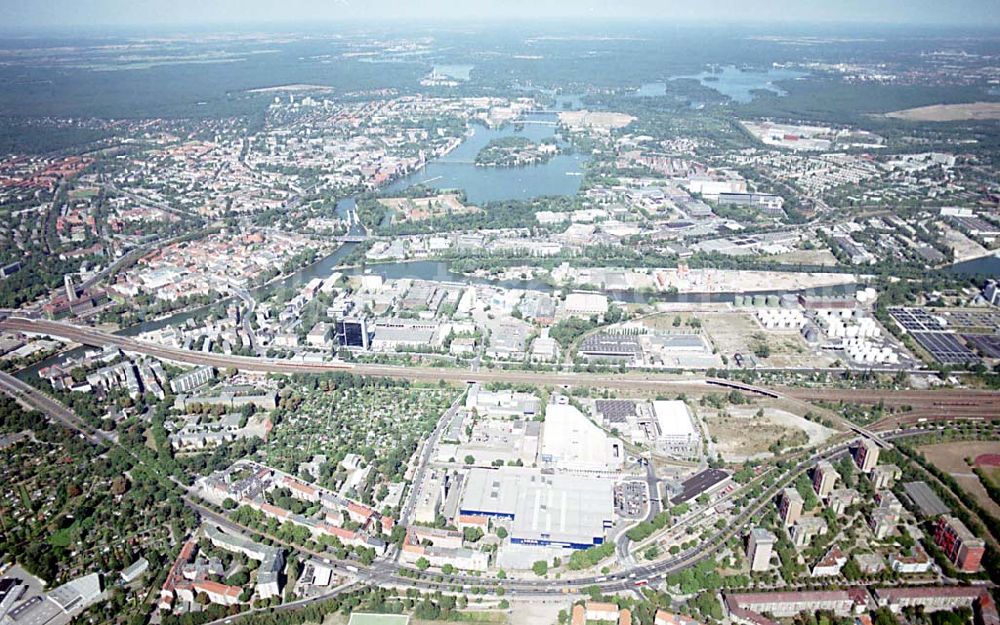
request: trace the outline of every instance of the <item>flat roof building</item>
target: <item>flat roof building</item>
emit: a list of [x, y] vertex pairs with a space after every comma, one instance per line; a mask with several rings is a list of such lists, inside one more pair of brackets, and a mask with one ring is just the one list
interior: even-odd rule
[[590, 316], [593, 315], [602, 315], [608, 311], [608, 298], [604, 295], [592, 293], [569, 293], [566, 297], [564, 303], [565, 312], [570, 315]]
[[179, 375], [170, 382], [170, 386], [174, 393], [187, 393], [215, 378], [215, 370], [211, 367], [204, 366]]
[[973, 534], [961, 520], [949, 515], [942, 515], [938, 521], [935, 529], [934, 540], [935, 544], [942, 549], [951, 562], [962, 572], [975, 572], [979, 570], [985, 547], [984, 541]]
[[800, 518], [803, 506], [803, 499], [799, 492], [794, 488], [784, 488], [779, 504], [779, 514], [786, 527], [791, 526]]
[[877, 490], [891, 488], [895, 482], [901, 475], [901, 471], [895, 464], [886, 464], [874, 467], [870, 476], [873, 486]]
[[584, 548], [603, 543], [607, 529], [611, 527], [613, 520], [613, 481], [609, 479], [549, 473], [535, 469], [503, 467], [498, 469], [475, 468], [470, 471], [465, 482], [460, 512], [463, 516], [485, 516], [512, 520], [510, 535], [511, 543], [561, 546], [573, 548]]
[[145, 557], [139, 559], [122, 571], [120, 575], [121, 578], [124, 583], [130, 583], [142, 575], [149, 568], [149, 562]]
[[702, 494], [709, 494], [722, 488], [730, 481], [730, 474], [723, 469], [705, 469], [682, 482], [680, 486], [680, 493], [670, 498], [671, 503], [676, 504], [686, 503]]
[[621, 441], [609, 436], [575, 407], [567, 403], [550, 403], [546, 408], [545, 419], [543, 423], [540, 458], [543, 463], [558, 469], [585, 471], [612, 471], [622, 465], [624, 451]]
[[813, 474], [813, 488], [817, 495], [821, 498], [828, 496], [833, 489], [837, 480], [840, 476], [829, 461], [823, 460], [818, 463], [814, 469]]
[[688, 454], [696, 451], [700, 442], [700, 434], [686, 403], [680, 400], [659, 400], [653, 402], [653, 411], [658, 433], [658, 445], [667, 452]]
[[876, 466], [878, 461], [879, 451], [878, 445], [872, 440], [867, 438], [862, 438], [857, 446], [853, 449], [855, 463], [862, 473], [870, 473]]
[[102, 593], [102, 585], [99, 573], [92, 573], [72, 580], [48, 593], [48, 598], [58, 606], [66, 614], [81, 611], [98, 600]]
[[903, 486], [905, 493], [909, 498], [918, 508], [924, 517], [931, 518], [949, 513], [949, 508], [924, 481], [906, 482]]
[[767, 571], [770, 567], [770, 561], [772, 549], [777, 540], [774, 534], [765, 528], [761, 527], [756, 527], [751, 530], [748, 538], [747, 553], [747, 557], [750, 562], [750, 571]]

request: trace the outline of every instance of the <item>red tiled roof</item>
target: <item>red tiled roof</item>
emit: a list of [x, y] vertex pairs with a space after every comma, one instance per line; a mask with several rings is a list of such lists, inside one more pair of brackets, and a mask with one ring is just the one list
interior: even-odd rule
[[208, 580], [194, 582], [192, 586], [195, 589], [210, 593], [237, 598], [242, 594], [242, 588], [237, 586], [232, 586]]

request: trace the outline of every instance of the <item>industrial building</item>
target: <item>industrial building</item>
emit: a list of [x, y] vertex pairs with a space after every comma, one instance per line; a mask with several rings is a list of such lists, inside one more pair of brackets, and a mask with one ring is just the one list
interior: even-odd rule
[[678, 400], [659, 400], [653, 402], [653, 410], [658, 434], [656, 443], [661, 450], [670, 453], [688, 455], [697, 452], [700, 446], [701, 438], [690, 411], [684, 401]]
[[589, 359], [602, 360], [623, 360], [630, 363], [638, 361], [642, 355], [642, 348], [638, 336], [604, 332], [600, 332], [586, 337], [577, 348], [577, 353]]
[[511, 521], [510, 540], [514, 544], [551, 545], [581, 549], [604, 543], [606, 532], [613, 524], [613, 481], [609, 479], [558, 474], [527, 468], [503, 467], [498, 469], [477, 468], [470, 470], [465, 482], [459, 511], [462, 516], [482, 516]]
[[568, 293], [564, 302], [564, 310], [567, 315], [572, 316], [581, 316], [588, 317], [594, 315], [602, 316], [607, 312], [609, 304], [608, 299], [605, 295], [590, 293]]
[[435, 322], [427, 322], [405, 319], [383, 319], [378, 321], [374, 329], [374, 335], [371, 342], [371, 350], [377, 352], [394, 352], [401, 348], [406, 349], [415, 349], [432, 347], [440, 344], [439, 325]]
[[466, 409], [476, 411], [480, 414], [492, 417], [506, 417], [533, 418], [540, 410], [540, 401], [534, 394], [509, 390], [489, 391], [483, 389], [477, 384], [470, 387], [467, 394], [465, 405]]
[[604, 472], [616, 470], [623, 464], [624, 449], [620, 440], [610, 437], [575, 407], [565, 402], [564, 398], [556, 403], [550, 403], [546, 408], [546, 416], [543, 425], [540, 460], [550, 467], [572, 471]]
[[709, 468], [697, 473], [681, 483], [677, 492], [670, 497], [671, 503], [675, 505], [686, 503], [704, 494], [708, 495], [721, 490], [731, 483], [731, 476], [726, 470]]

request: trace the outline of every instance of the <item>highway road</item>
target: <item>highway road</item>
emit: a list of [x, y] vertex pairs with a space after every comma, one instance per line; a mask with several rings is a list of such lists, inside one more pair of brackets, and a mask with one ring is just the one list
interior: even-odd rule
[[[317, 373], [346, 370], [361, 375], [397, 378], [429, 382], [501, 382], [561, 386], [585, 386], [626, 390], [641, 390], [672, 393], [702, 393], [713, 389], [705, 379], [681, 379], [650, 373], [615, 374], [605, 373], [542, 372], [488, 369], [469, 370], [415, 366], [411, 367], [352, 363], [337, 361], [317, 363], [199, 352], [164, 346], [104, 332], [88, 327], [47, 320], [11, 316], [0, 322], [0, 330], [34, 333], [99, 347], [111, 345], [130, 352], [142, 354], [180, 363], [271, 373]], [[1000, 413], [1000, 392], [968, 389], [912, 390], [785, 387], [762, 387], [739, 385], [748, 392], [756, 392], [774, 397], [860, 404], [882, 404], [939, 412], [943, 417], [957, 411], [966, 416], [991, 418]]]

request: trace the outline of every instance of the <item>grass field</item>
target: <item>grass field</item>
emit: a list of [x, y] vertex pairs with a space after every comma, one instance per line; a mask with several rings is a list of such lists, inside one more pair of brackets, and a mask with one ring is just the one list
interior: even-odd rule
[[998, 487], [1000, 487], [1000, 467], [979, 467], [985, 475], [987, 480]]
[[71, 527], [61, 529], [54, 533], [49, 538], [49, 543], [54, 547], [59, 547], [64, 548], [69, 546], [70, 544]]
[[919, 449], [933, 464], [953, 477], [962, 489], [966, 490], [983, 508], [995, 516], [1000, 517], [1000, 506], [989, 495], [980, 481], [966, 461], [966, 458], [972, 459], [981, 454], [988, 453], [1000, 453], [1000, 441], [962, 441], [923, 446]]
[[911, 121], [920, 121], [939, 122], [1000, 119], [1000, 102], [975, 102], [971, 103], [936, 105], [913, 108], [896, 111], [885, 114], [886, 117]]
[[409, 622], [409, 616], [403, 615], [373, 614], [355, 613], [350, 616], [349, 625], [407, 625]]
[[22, 484], [18, 486], [18, 490], [21, 501], [26, 510], [32, 510], [32, 502], [30, 496], [27, 491], [24, 485]]

